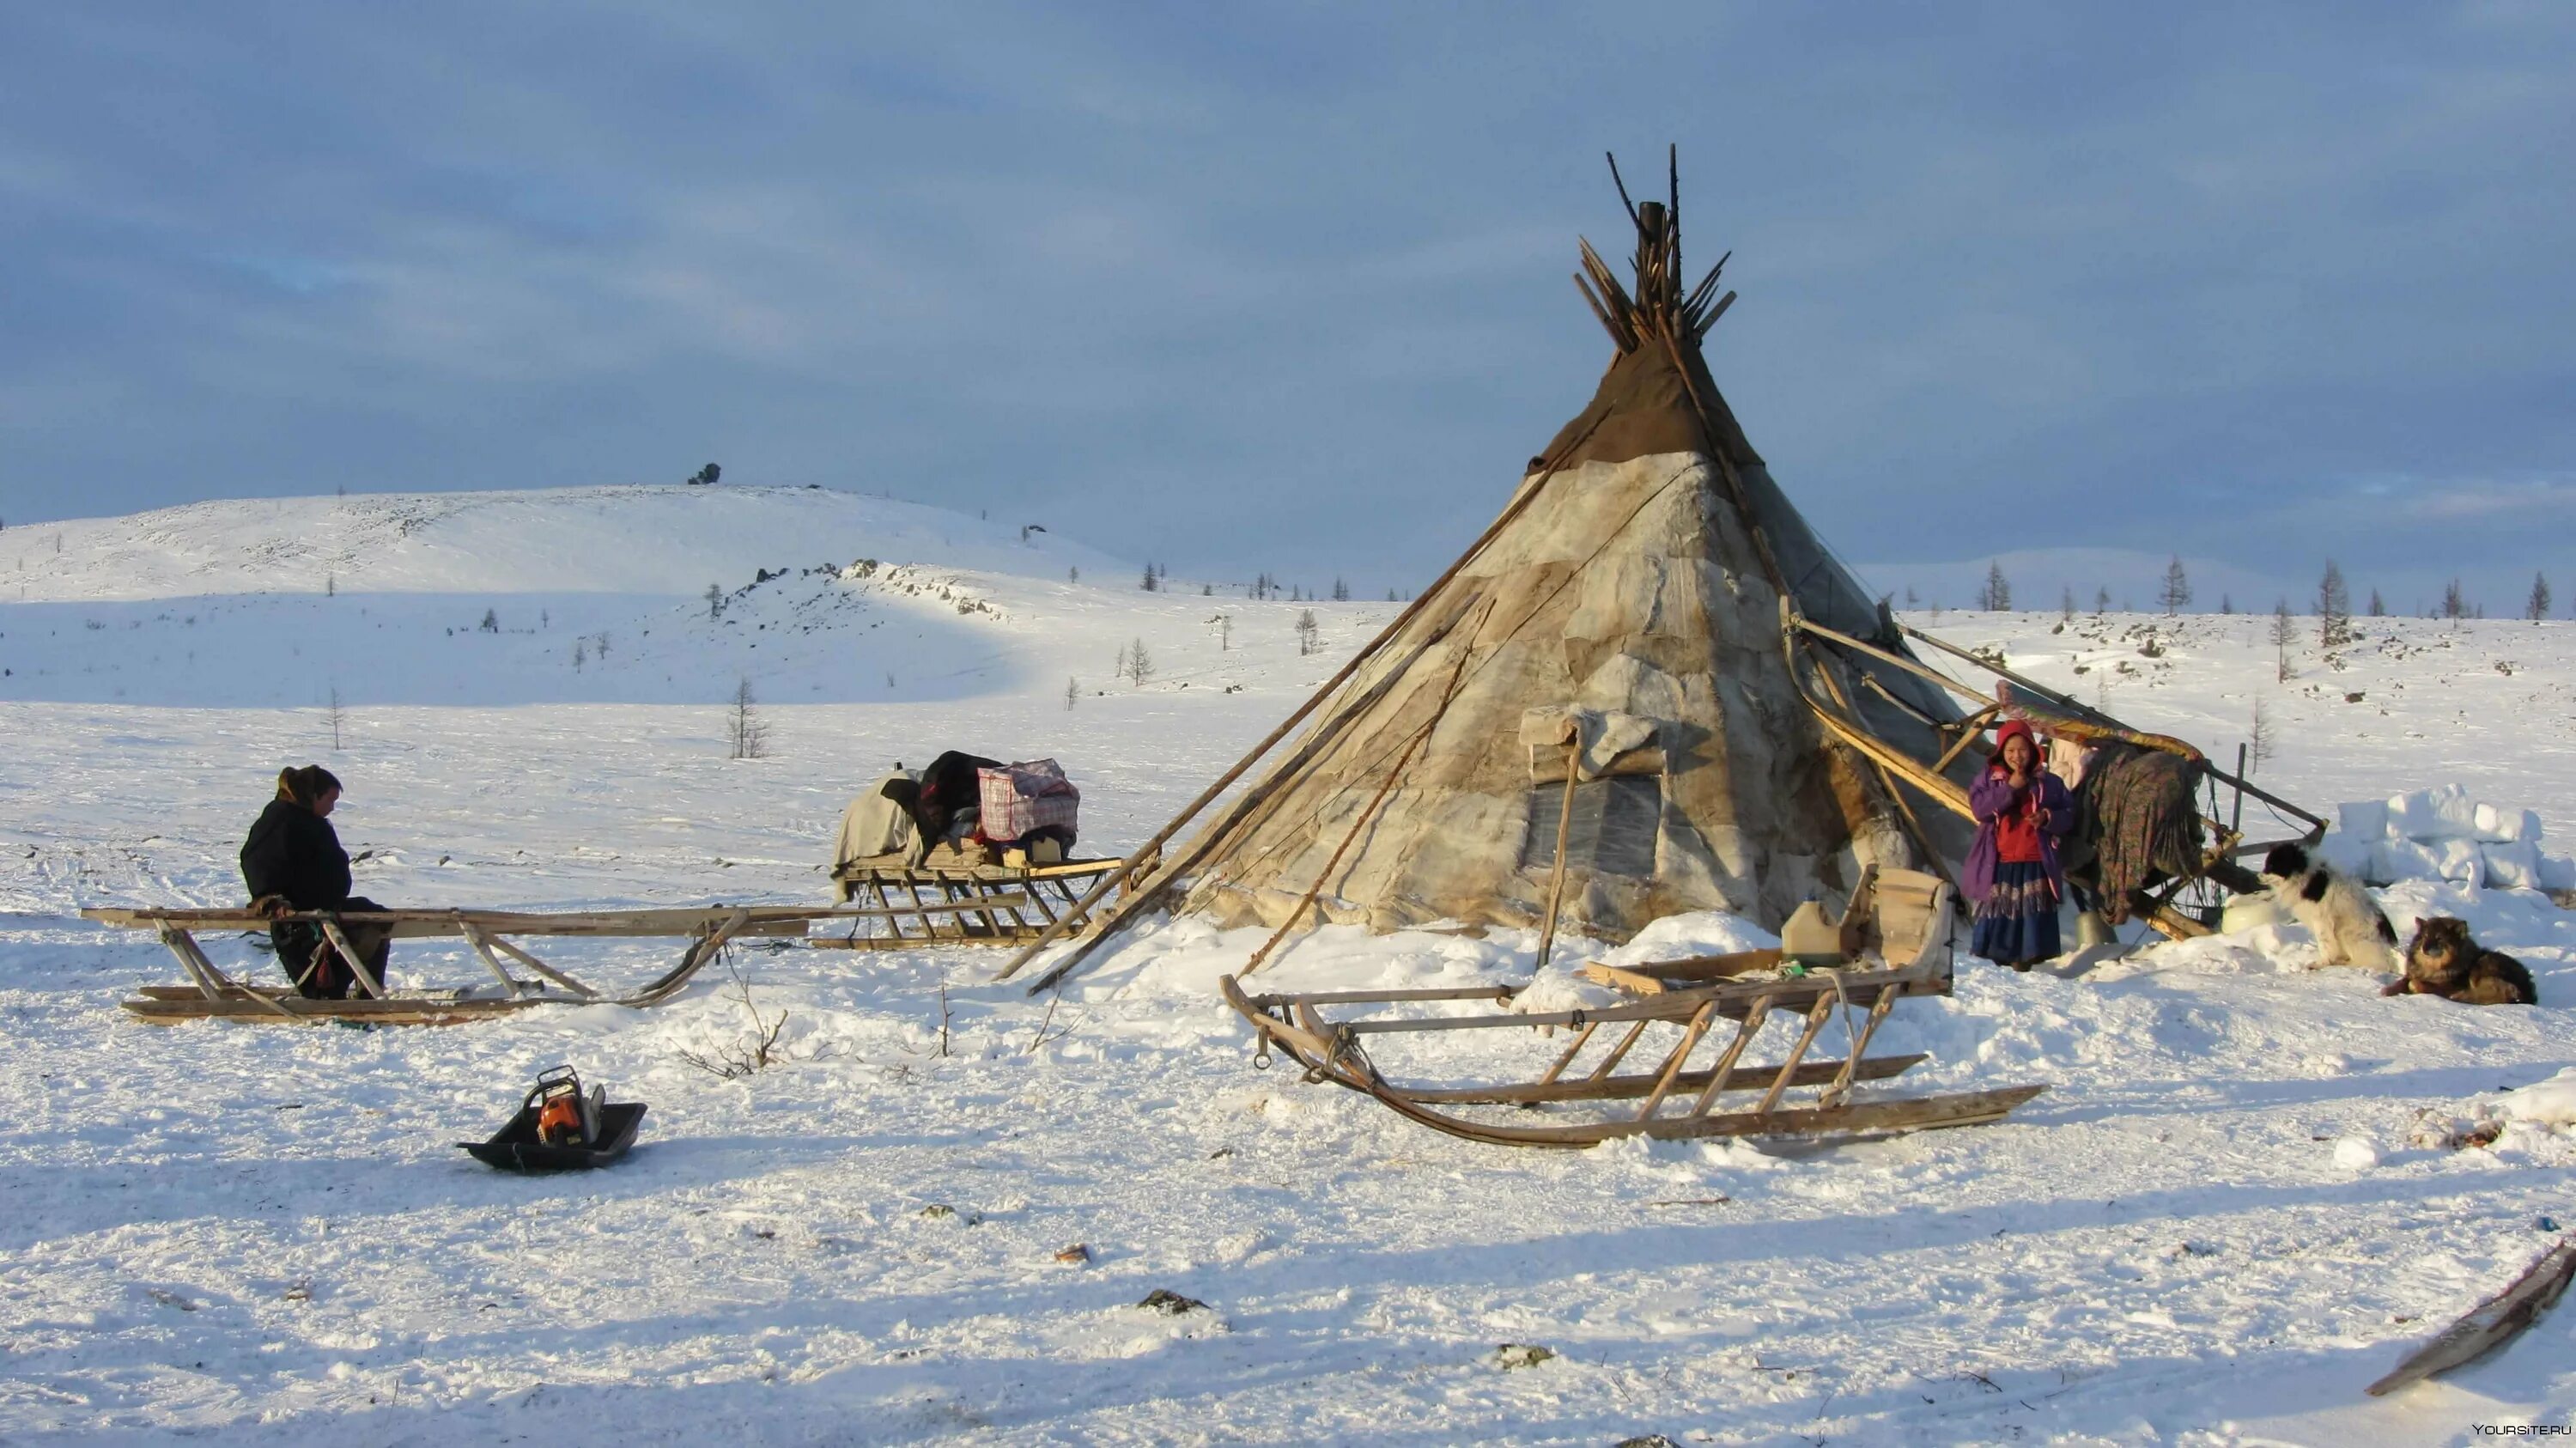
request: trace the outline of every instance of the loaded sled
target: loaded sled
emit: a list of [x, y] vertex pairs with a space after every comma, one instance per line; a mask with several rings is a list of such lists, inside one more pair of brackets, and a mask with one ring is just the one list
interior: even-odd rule
[[1074, 929], [1090, 924], [1089, 906], [1079, 890], [1121, 866], [1122, 861], [1072, 859], [1080, 794], [1051, 758], [1010, 764], [951, 750], [918, 772], [898, 768], [869, 786], [845, 810], [831, 869], [837, 902], [874, 907], [879, 913], [856, 923], [845, 935], [815, 938], [815, 945], [851, 949], [907, 948], [928, 944], [1021, 945], [1043, 937], [1060, 919]]
[[990, 861], [983, 851], [940, 850], [917, 862], [902, 853], [844, 860], [832, 871], [838, 900], [876, 907], [869, 915], [856, 916], [847, 934], [814, 936], [808, 943], [823, 948], [862, 949], [909, 948], [932, 944], [1020, 945], [1039, 938], [1059, 917], [1076, 929], [1090, 922], [1080, 890], [1121, 865], [1121, 860]]
[[[1311, 1082], [1330, 1082], [1366, 1094], [1411, 1120], [1453, 1135], [1502, 1146], [1583, 1147], [1629, 1135], [1659, 1139], [1844, 1133], [1879, 1134], [1993, 1122], [2046, 1089], [2040, 1084], [1911, 1098], [1868, 1089], [1923, 1062], [1920, 1054], [1867, 1058], [1868, 1046], [1897, 1003], [1908, 996], [1949, 994], [1952, 982], [1950, 886], [1936, 877], [1912, 871], [1872, 870], [1837, 928], [1833, 954], [1803, 959], [1765, 950], [1620, 967], [1587, 965], [1584, 976], [1621, 994], [1620, 1003], [1590, 1009], [1521, 1013], [1510, 1008], [1525, 988], [1512, 986], [1247, 994], [1235, 976], [1220, 982], [1225, 998], [1258, 1032], [1257, 1065], [1276, 1049], [1298, 1062]], [[1377, 1051], [1423, 1034], [1523, 1033], [1533, 1027], [1573, 1032], [1529, 1078], [1497, 1083], [1437, 1083], [1409, 1080], [1379, 1063]], [[1753, 1047], [1775, 1017], [1790, 1024], [1780, 1056], [1755, 1064]], [[1837, 1018], [1845, 1042], [1841, 1059], [1809, 1059]], [[1455, 1015], [1441, 1008], [1479, 1003], [1500, 1008]]]

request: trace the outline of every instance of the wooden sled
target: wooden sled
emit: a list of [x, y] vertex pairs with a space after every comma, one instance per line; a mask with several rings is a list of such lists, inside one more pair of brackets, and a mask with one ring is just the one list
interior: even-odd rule
[[838, 899], [875, 907], [843, 935], [817, 935], [807, 942], [815, 947], [863, 950], [917, 948], [926, 945], [1024, 945], [1040, 938], [1061, 918], [1073, 929], [1090, 924], [1089, 909], [1078, 889], [1121, 867], [1118, 858], [1019, 865], [996, 864], [944, 848], [917, 865], [899, 854], [848, 861], [833, 871]]
[[[1513, 986], [1247, 995], [1233, 975], [1220, 980], [1223, 997], [1257, 1030], [1259, 1065], [1275, 1047], [1303, 1066], [1310, 1081], [1328, 1081], [1367, 1094], [1411, 1121], [1467, 1139], [1503, 1145], [1579, 1148], [1630, 1135], [1659, 1139], [1837, 1133], [1881, 1134], [1993, 1122], [2046, 1089], [2042, 1084], [1927, 1097], [1852, 1099], [1855, 1085], [1894, 1078], [1926, 1058], [1916, 1055], [1866, 1059], [1868, 1044], [1897, 1001], [1909, 995], [1947, 995], [1951, 988], [1949, 886], [1917, 872], [1871, 872], [1843, 925], [1863, 959], [1792, 975], [1776, 949], [1625, 967], [1587, 966], [1582, 974], [1629, 997], [1614, 1007], [1549, 1013], [1417, 1014], [1421, 1004], [1480, 1001], [1508, 1007], [1523, 988]], [[1574, 1037], [1534, 1079], [1517, 1084], [1456, 1086], [1401, 1084], [1380, 1069], [1367, 1048], [1370, 1039], [1426, 1032], [1517, 1031], [1565, 1026]], [[1750, 1045], [1775, 1013], [1803, 1022], [1783, 1060], [1756, 1065], [1742, 1063]], [[1848, 1047], [1842, 1059], [1809, 1060], [1809, 1054], [1836, 1015], [1842, 1018]], [[1652, 1027], [1678, 1031], [1653, 1054], [1638, 1053]], [[1548, 1108], [1577, 1118], [1533, 1125], [1522, 1112]], [[1718, 1110], [1728, 1093], [1759, 1093], [1749, 1107]], [[1513, 1114], [1467, 1115], [1456, 1107], [1512, 1107]], [[1336, 1020], [1326, 1012], [1339, 1006], [1380, 1009]], [[1720, 1041], [1701, 1067], [1690, 1064], [1703, 1043]], [[1791, 1105], [1789, 1091], [1813, 1087], [1813, 1099]]]
[[[113, 927], [152, 930], [180, 963], [189, 984], [144, 987], [123, 1008], [146, 1021], [163, 1024], [210, 1018], [275, 1023], [354, 1022], [393, 1025], [456, 1025], [550, 1004], [609, 1004], [649, 1008], [675, 996], [734, 939], [758, 937], [817, 943], [807, 933], [816, 922], [882, 919], [888, 910], [801, 906], [722, 906], [550, 913], [457, 909], [294, 913], [272, 919], [240, 909], [87, 909], [83, 917]], [[314, 922], [368, 995], [348, 1000], [311, 1000], [286, 987], [248, 984], [217, 967], [194, 936], [199, 930], [263, 932], [278, 920]], [[515, 936], [618, 938], [680, 937], [688, 941], [675, 965], [637, 989], [616, 995], [583, 983], [511, 940]], [[471, 945], [494, 982], [470, 987], [389, 991], [377, 980], [348, 936], [351, 927], [385, 928], [394, 939], [461, 938]], [[917, 916], [983, 907], [924, 901], [903, 912]]]

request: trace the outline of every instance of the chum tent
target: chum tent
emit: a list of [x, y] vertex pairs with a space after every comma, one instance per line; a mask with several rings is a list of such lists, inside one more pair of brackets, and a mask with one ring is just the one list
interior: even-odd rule
[[1306, 727], [1255, 775], [1251, 768], [1286, 737], [1276, 733], [1218, 786], [1250, 773], [1251, 782], [1183, 844], [1144, 864], [1130, 906], [1156, 901], [1230, 925], [1346, 922], [1381, 931], [1435, 923], [1537, 925], [1560, 887], [1563, 923], [1618, 938], [1672, 912], [1727, 909], [1775, 928], [1806, 899], [1846, 900], [1870, 863], [1950, 873], [1969, 842], [1964, 821], [1911, 797], [1881, 760], [1819, 724], [1819, 703], [1894, 751], [1967, 779], [1955, 740], [1963, 713], [1948, 693], [1895, 662], [1798, 646], [1800, 617], [1913, 663], [1903, 631], [1832, 553], [1773, 478], [1713, 381], [1702, 341], [1735, 299], [1716, 290], [1725, 258], [1685, 290], [1676, 183], [1665, 201], [1628, 204], [1636, 240], [1629, 287], [1583, 242], [1577, 283], [1616, 348], [1595, 395], [1533, 462], [1486, 533], [1290, 721]]

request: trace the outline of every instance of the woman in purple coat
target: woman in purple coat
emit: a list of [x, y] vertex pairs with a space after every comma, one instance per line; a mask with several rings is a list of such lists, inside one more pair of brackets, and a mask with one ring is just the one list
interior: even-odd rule
[[2040, 753], [2028, 723], [2012, 719], [1999, 728], [1995, 755], [1968, 794], [1979, 827], [1961, 877], [1961, 891], [1975, 906], [1971, 949], [1975, 954], [2021, 971], [2060, 953], [2058, 909], [2067, 892], [2057, 845], [2074, 824], [2072, 800], [2064, 784], [2040, 764]]

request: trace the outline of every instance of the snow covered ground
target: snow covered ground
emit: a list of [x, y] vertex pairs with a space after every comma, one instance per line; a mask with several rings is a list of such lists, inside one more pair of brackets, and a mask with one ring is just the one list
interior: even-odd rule
[[[2307, 965], [2316, 950], [2294, 927], [2156, 949], [2073, 980], [1963, 964], [1955, 999], [1908, 1002], [1882, 1039], [1933, 1056], [1908, 1085], [2054, 1084], [2007, 1124], [1832, 1148], [1632, 1142], [1579, 1153], [1506, 1152], [1427, 1133], [1350, 1094], [1250, 1068], [1248, 1037], [1211, 989], [1258, 941], [1179, 922], [1138, 938], [1052, 1005], [988, 983], [991, 953], [736, 952], [761, 1009], [790, 1012], [786, 1065], [721, 1082], [678, 1059], [738, 1039], [745, 1011], [718, 980], [659, 1010], [561, 1009], [450, 1031], [137, 1026], [115, 1002], [176, 970], [154, 942], [81, 924], [85, 904], [236, 904], [235, 848], [281, 763], [322, 760], [349, 782], [337, 822], [367, 894], [389, 901], [546, 907], [823, 898], [822, 858], [845, 796], [883, 766], [953, 747], [1060, 759], [1085, 788], [1086, 846], [1112, 850], [1146, 836], [1392, 613], [1391, 604], [1315, 604], [1324, 651], [1299, 654], [1295, 603], [1137, 589], [1133, 569], [1060, 538], [852, 495], [715, 488], [231, 504], [0, 535], [25, 601], [0, 601], [0, 1230], [0, 1441], [334, 1443], [1464, 1442], [2337, 1444], [2475, 1443], [2479, 1426], [2576, 1418], [2576, 1315], [2565, 1309], [2488, 1363], [2378, 1402], [2359, 1389], [2576, 1222], [2576, 1136], [2537, 1106], [2484, 1148], [2440, 1141], [2576, 1060], [2576, 916], [2533, 894], [2411, 880], [2384, 895], [2396, 924], [2450, 911], [2532, 967], [2543, 1008], [2470, 1010]], [[2267, 618], [1943, 614], [1937, 630], [2226, 757], [2264, 710], [2264, 784], [2315, 806], [2454, 780], [2576, 842], [2576, 628], [2375, 620], [2331, 663], [2304, 632], [2282, 683]], [[652, 1109], [629, 1161], [580, 1180], [505, 1177], [454, 1149], [497, 1125], [536, 1070], [562, 1060]], [[1299, 943], [1264, 979], [1289, 985], [1523, 980], [1529, 938], [1331, 932]], [[597, 942], [560, 952], [583, 975], [636, 982], [668, 961], [672, 942]], [[749, 678], [772, 730], [769, 759], [726, 759], [723, 704]], [[469, 981], [463, 950], [398, 948], [397, 978]], [[1110, 670], [1140, 640], [1156, 665], [1141, 686]], [[1207, 1304], [1175, 1316], [1134, 1305], [1158, 1288]], [[1521, 1069], [1504, 1045], [1442, 1068]], [[1507, 1367], [1505, 1343], [1554, 1354]]]

